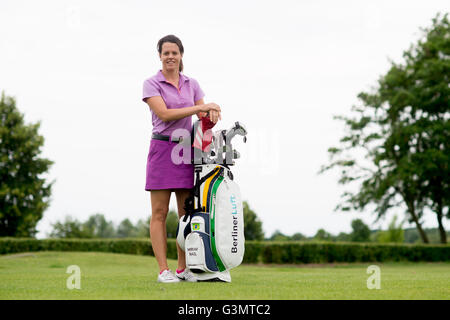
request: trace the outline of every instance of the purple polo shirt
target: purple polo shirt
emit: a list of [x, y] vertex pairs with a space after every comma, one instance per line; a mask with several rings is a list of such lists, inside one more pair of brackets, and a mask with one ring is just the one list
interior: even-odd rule
[[[168, 109], [174, 109], [194, 106], [195, 102], [203, 98], [204, 94], [198, 83], [195, 79], [186, 76], [180, 72], [179, 75], [179, 89], [167, 81], [160, 69], [155, 75], [145, 80], [143, 84], [143, 97], [142, 99], [145, 103], [147, 98], [154, 96], [161, 96], [165, 103]], [[175, 129], [184, 128], [191, 132], [192, 123], [191, 116], [186, 117], [178, 120], [163, 122], [151, 109], [153, 130], [152, 133], [170, 135]]]

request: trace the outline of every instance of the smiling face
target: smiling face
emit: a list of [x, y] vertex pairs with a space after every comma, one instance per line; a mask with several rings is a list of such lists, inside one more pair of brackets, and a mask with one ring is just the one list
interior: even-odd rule
[[182, 55], [177, 44], [169, 42], [166, 42], [162, 44], [162, 48], [160, 56], [160, 59], [162, 63], [163, 70], [170, 71], [168, 72], [178, 71], [182, 57]]

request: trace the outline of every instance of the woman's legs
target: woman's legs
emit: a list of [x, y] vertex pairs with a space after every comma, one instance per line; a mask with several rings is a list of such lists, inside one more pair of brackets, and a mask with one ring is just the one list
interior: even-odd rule
[[[181, 218], [185, 213], [184, 207], [186, 198], [189, 196], [190, 190], [191, 189], [174, 189], [176, 196], [177, 201], [178, 217]], [[181, 270], [186, 268], [185, 253], [179, 246], [177, 242], [176, 247], [177, 245], [178, 259], [178, 269]]]
[[150, 224], [150, 236], [153, 250], [160, 269], [160, 272], [168, 268], [167, 259], [167, 243], [166, 222], [167, 214], [168, 214], [170, 198], [171, 194], [171, 190], [151, 190], [151, 200], [152, 214]]

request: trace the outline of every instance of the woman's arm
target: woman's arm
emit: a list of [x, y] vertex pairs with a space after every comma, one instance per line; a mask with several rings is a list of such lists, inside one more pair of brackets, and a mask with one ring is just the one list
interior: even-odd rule
[[[195, 115], [197, 115], [198, 119], [200, 119], [208, 114], [205, 112], [199, 112]], [[196, 107], [197, 105], [201, 105], [204, 104], [204, 100], [203, 99], [199, 99], [199, 100], [195, 102]]]
[[147, 98], [146, 102], [154, 113], [164, 122], [177, 120], [202, 112], [207, 112], [211, 110], [217, 110], [220, 114], [220, 107], [213, 103], [194, 105], [194, 106], [177, 109], [168, 109], [164, 101], [161, 96], [152, 96], [154, 97]]
[[[201, 119], [202, 117], [209, 116], [210, 120], [214, 123], [217, 123], [220, 119], [221, 121], [221, 111], [216, 111], [218, 110], [211, 109], [210, 112], [198, 112], [197, 115], [198, 119]], [[199, 100], [195, 102], [195, 105], [203, 105], [204, 103], [203, 99], [199, 99]]]

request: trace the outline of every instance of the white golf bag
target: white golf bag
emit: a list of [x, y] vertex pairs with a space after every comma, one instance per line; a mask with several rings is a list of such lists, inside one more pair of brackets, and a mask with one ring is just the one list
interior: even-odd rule
[[[194, 143], [194, 154], [193, 161], [195, 168], [195, 184], [190, 196], [186, 201], [185, 205], [186, 215], [180, 218], [177, 230], [177, 241], [181, 249], [185, 251], [187, 267], [196, 274], [198, 281], [231, 281], [229, 270], [240, 265], [243, 259], [245, 249], [243, 209], [241, 196], [239, 187], [235, 181], [229, 166], [234, 164], [233, 159], [239, 158], [239, 153], [231, 148], [231, 140], [237, 133], [245, 137], [247, 133], [244, 127], [236, 121], [235, 126], [228, 131], [223, 130], [215, 133], [213, 139], [215, 151], [207, 149], [196, 148]], [[201, 129], [201, 121], [194, 123], [193, 134], [198, 133]]]

